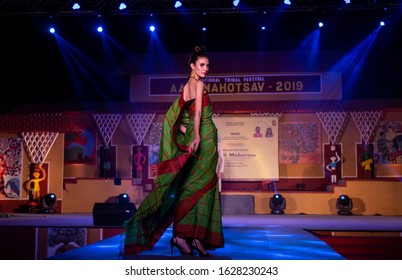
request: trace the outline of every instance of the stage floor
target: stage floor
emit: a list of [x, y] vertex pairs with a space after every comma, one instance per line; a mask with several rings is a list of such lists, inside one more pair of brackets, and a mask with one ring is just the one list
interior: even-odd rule
[[[340, 260], [345, 259], [310, 231], [377, 232], [397, 232], [402, 233], [402, 216], [353, 216], [325, 215], [261, 215], [223, 216], [225, 247], [212, 252], [212, 257], [207, 259], [234, 260]], [[172, 235], [172, 228], [170, 227], [155, 246], [153, 250], [147, 251], [135, 256], [121, 256], [120, 247], [123, 236], [117, 235], [86, 246], [55, 255], [49, 258], [57, 260], [94, 260], [167, 259], [201, 259], [197, 257], [181, 256], [176, 247], [172, 257], [169, 242]], [[94, 227], [91, 213], [83, 214], [18, 214], [2, 215], [0, 221], [0, 227], [9, 226], [40, 227], [83, 227], [90, 228]]]

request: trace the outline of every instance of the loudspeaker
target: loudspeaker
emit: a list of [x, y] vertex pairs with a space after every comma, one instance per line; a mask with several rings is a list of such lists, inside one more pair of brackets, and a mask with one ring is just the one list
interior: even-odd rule
[[122, 226], [124, 222], [132, 217], [136, 210], [136, 207], [134, 203], [95, 203], [93, 209], [93, 222], [94, 226]]

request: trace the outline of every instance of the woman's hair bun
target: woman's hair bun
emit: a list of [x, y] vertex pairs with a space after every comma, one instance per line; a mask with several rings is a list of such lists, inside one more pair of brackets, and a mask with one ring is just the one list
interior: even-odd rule
[[200, 52], [204, 51], [204, 46], [202, 45], [198, 45], [194, 47], [194, 52]]

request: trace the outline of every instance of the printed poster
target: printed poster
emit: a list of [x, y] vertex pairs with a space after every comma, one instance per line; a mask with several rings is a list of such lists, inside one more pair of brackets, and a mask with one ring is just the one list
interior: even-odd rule
[[375, 138], [376, 150], [376, 164], [402, 164], [402, 122], [396, 121], [383, 121], [385, 122], [380, 122], [377, 126]]
[[320, 127], [321, 127], [320, 123], [281, 123], [279, 127], [279, 144], [280, 164], [322, 164], [321, 135]]
[[278, 147], [278, 117], [215, 117], [214, 121], [218, 129], [224, 156], [224, 172], [223, 179], [233, 181], [251, 181], [270, 180], [275, 181], [279, 180]]
[[22, 156], [22, 138], [0, 138], [0, 199], [17, 199], [21, 197], [21, 178]]
[[96, 136], [95, 132], [86, 129], [81, 133], [65, 133], [65, 141], [64, 160], [66, 164], [89, 164], [93, 165], [96, 164]]

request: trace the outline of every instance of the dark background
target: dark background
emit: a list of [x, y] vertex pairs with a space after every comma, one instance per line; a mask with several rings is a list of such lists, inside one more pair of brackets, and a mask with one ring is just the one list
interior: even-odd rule
[[[23, 104], [43, 103], [92, 102], [129, 102], [129, 84], [127, 76], [117, 76], [112, 73], [131, 54], [146, 54], [150, 49], [170, 53], [190, 53], [195, 44], [204, 44], [208, 52], [290, 51], [297, 50], [303, 40], [315, 29], [319, 20], [323, 20], [326, 26], [321, 30], [320, 51], [338, 51], [348, 53], [377, 28], [380, 19], [384, 19], [387, 23], [379, 32], [365, 60], [353, 91], [344, 99], [379, 98], [400, 98], [402, 90], [402, 73], [401, 69], [402, 57], [402, 12], [400, 8], [387, 11], [372, 9], [313, 11], [280, 12], [272, 11], [265, 15], [259, 12], [245, 13], [214, 13], [205, 17], [199, 14], [167, 14], [151, 17], [147, 15], [106, 15], [100, 18], [94, 15], [84, 16], [57, 16], [50, 19], [48, 15], [0, 16], [2, 98], [1, 113], [5, 113]], [[63, 52], [52, 34], [46, 30], [51, 22], [57, 26], [59, 35], [70, 44], [70, 48], [78, 52], [64, 60]], [[152, 21], [157, 22], [158, 45], [150, 47], [150, 35], [146, 26]], [[104, 35], [98, 34], [95, 30], [96, 24], [100, 21], [105, 25]], [[263, 32], [259, 29], [262, 23], [268, 28]], [[201, 25], [207, 26], [207, 32], [202, 33]], [[102, 40], [102, 36], [108, 37], [107, 44]]]

